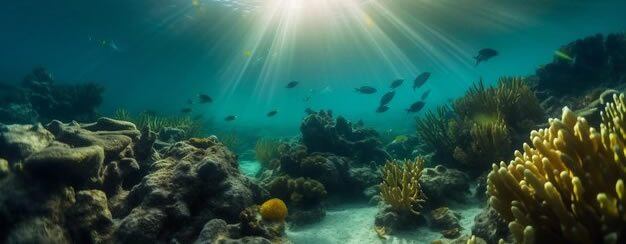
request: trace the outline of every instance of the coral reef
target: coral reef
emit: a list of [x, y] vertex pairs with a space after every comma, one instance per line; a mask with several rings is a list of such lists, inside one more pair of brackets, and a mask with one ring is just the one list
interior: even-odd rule
[[381, 164], [391, 157], [384, 151], [383, 146], [378, 138], [379, 136], [375, 130], [354, 125], [339, 115], [336, 119], [333, 119], [331, 111], [322, 111], [309, 115], [302, 122], [300, 128], [302, 135], [302, 142], [307, 147], [310, 152], [326, 152], [335, 154], [341, 156], [352, 157], [357, 163], [368, 164], [372, 161]]
[[461, 215], [451, 210], [447, 207], [441, 207], [431, 211], [431, 227], [439, 229], [442, 234], [445, 238], [452, 239], [456, 238], [460, 236], [460, 231], [462, 228], [459, 222]]
[[19, 87], [7, 85], [0, 85], [0, 123], [5, 123], [9, 124], [18, 123], [31, 123], [42, 122], [46, 123], [54, 119], [65, 121], [90, 121], [97, 117], [96, 109], [102, 102], [102, 95], [104, 88], [95, 82], [72, 84], [68, 84], [58, 83], [53, 79], [51, 74], [42, 67], [34, 68], [32, 73], [24, 77]]
[[[250, 210], [251, 206], [267, 198], [267, 192], [243, 176], [239, 171], [235, 156], [213, 137], [175, 143], [156, 152], [152, 147], [157, 135], [146, 129], [139, 131], [133, 123], [103, 118], [93, 123], [81, 124], [74, 122], [66, 124], [59, 121], [52, 121], [44, 127], [40, 125], [20, 125], [2, 126], [0, 141], [2, 158], [11, 157], [10, 161], [0, 160], [4, 168], [0, 188], [0, 242], [9, 243], [189, 243], [210, 243], [217, 238], [226, 238], [243, 242], [266, 243], [282, 239], [283, 221], [276, 225], [262, 222], [258, 208]], [[214, 226], [216, 221], [242, 222], [229, 228], [227, 233], [208, 230], [203, 231], [203, 226]], [[209, 236], [211, 231], [219, 236]]]
[[559, 52], [570, 57], [564, 59], [562, 55], [555, 55], [554, 60], [550, 63], [539, 68], [536, 72], [538, 79], [537, 88], [541, 90], [548, 90], [555, 95], [575, 94], [602, 83], [609, 84], [623, 83], [626, 78], [626, 35], [623, 33], [616, 33], [605, 36], [599, 34], [578, 40], [561, 47]]
[[499, 79], [497, 87], [485, 87], [482, 80], [469, 89], [463, 97], [456, 100], [452, 110], [445, 106], [439, 108], [437, 113], [427, 112], [425, 119], [417, 119], [417, 133], [430, 149], [435, 151], [435, 158], [441, 162], [455, 162], [449, 166], [465, 168], [478, 173], [488, 168], [491, 163], [502, 160], [509, 151], [512, 145], [522, 142], [521, 132], [530, 130], [543, 118], [544, 114], [537, 98], [524, 79], [519, 77], [505, 77]]
[[381, 196], [385, 203], [391, 205], [395, 210], [402, 211], [407, 211], [419, 215], [419, 211], [422, 207], [425, 198], [420, 187], [419, 180], [422, 173], [424, 160], [423, 157], [418, 157], [413, 161], [406, 160], [402, 162], [389, 161], [381, 168], [383, 175], [383, 181], [380, 186]]
[[601, 114], [602, 120], [599, 131], [593, 127], [582, 117], [577, 117], [569, 108], [564, 108], [561, 119], [551, 119], [549, 128], [531, 132], [532, 147], [525, 143], [523, 152], [515, 151], [515, 159], [508, 164], [501, 162], [499, 166], [494, 164], [488, 179], [489, 202], [503, 218], [509, 221], [509, 228], [516, 242], [523, 243], [532, 243], [536, 240], [543, 242], [621, 243], [624, 238], [625, 200], [624, 179], [626, 179], [624, 147], [624, 117], [626, 113], [626, 105], [624, 95], [614, 96], [613, 103], [607, 103], [605, 110]]
[[283, 221], [288, 214], [288, 210], [286, 204], [281, 200], [277, 198], [273, 198], [273, 199], [268, 200], [261, 205], [260, 208], [260, 213], [262, 217], [264, 220], [279, 221]]

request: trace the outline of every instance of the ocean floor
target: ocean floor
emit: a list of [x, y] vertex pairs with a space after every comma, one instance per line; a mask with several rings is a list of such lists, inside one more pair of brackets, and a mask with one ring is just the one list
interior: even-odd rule
[[255, 161], [241, 160], [243, 161], [239, 161], [239, 165], [241, 173], [250, 178], [255, 179], [261, 169], [261, 165], [259, 161]]
[[[374, 230], [374, 218], [377, 212], [377, 207], [369, 205], [365, 203], [355, 203], [351, 204], [345, 204], [332, 208], [328, 209], [326, 216], [321, 222], [294, 230], [287, 229], [287, 238], [294, 243], [303, 244], [332, 244], [336, 243], [357, 244], [380, 244], [381, 240], [377, 236]], [[414, 243], [430, 243], [435, 240], [443, 239], [440, 233], [425, 226], [411, 232], [396, 232], [393, 236], [388, 235], [386, 240], [382, 243], [390, 244], [399, 243], [405, 244]], [[463, 228], [461, 235], [470, 234], [475, 214], [479, 213], [481, 209], [478, 204], [450, 206], [451, 209], [462, 215], [460, 223]]]

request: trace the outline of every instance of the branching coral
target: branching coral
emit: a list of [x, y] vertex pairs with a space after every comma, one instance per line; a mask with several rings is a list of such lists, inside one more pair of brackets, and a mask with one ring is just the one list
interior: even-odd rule
[[626, 140], [626, 102], [623, 94], [618, 97], [614, 95], [614, 103], [608, 103], [603, 113], [599, 131], [589, 125], [583, 117], [579, 117], [566, 107], [563, 111], [561, 119], [551, 119], [549, 128], [531, 132], [530, 136], [533, 145], [524, 144], [523, 152], [515, 151], [515, 159], [508, 164], [501, 162], [499, 166], [494, 164], [488, 178], [488, 189], [491, 205], [509, 222], [509, 227], [517, 243], [532, 243], [536, 240], [546, 243], [617, 243], [624, 240], [626, 221], [626, 191], [624, 185], [626, 178], [626, 149], [623, 144]]
[[423, 157], [419, 156], [414, 161], [406, 160], [400, 163], [395, 160], [386, 162], [386, 164], [382, 167], [383, 181], [380, 186], [381, 196], [385, 203], [391, 205], [395, 210], [408, 211], [415, 214], [420, 214], [418, 211], [422, 208], [421, 204], [425, 202], [425, 197], [420, 188], [419, 179], [422, 173], [424, 161]]
[[[256, 158], [261, 164], [265, 168], [272, 168], [272, 163], [271, 165], [272, 160], [279, 158], [279, 152], [278, 148], [281, 142], [277, 139], [271, 138], [263, 138], [258, 140], [255, 146], [255, 150]], [[278, 166], [275, 163], [274, 166]]]

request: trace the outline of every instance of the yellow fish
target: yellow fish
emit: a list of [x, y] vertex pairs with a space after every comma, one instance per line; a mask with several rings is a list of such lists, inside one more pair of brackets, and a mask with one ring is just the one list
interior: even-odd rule
[[192, 6], [196, 7], [200, 6], [200, 4], [199, 0], [192, 0]]
[[245, 55], [243, 56], [250, 57], [252, 56], [252, 51], [250, 50], [245, 50], [243, 54]]
[[569, 62], [573, 62], [575, 60], [567, 54], [559, 50], [558, 50], [554, 52], [555, 57]]
[[479, 113], [473, 116], [473, 120], [475, 123], [483, 125], [486, 124], [494, 123], [498, 121], [498, 119], [496, 115], [487, 114], [483, 113]]
[[407, 141], [408, 139], [408, 137], [404, 135], [399, 135], [394, 139], [393, 143], [402, 143]]

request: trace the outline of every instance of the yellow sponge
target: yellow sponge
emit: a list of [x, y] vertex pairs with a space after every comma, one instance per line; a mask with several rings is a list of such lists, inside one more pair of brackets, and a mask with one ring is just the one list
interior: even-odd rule
[[263, 219], [266, 220], [279, 221], [283, 221], [286, 216], [287, 216], [288, 212], [287, 206], [286, 205], [282, 200], [277, 198], [273, 198], [263, 203], [260, 208], [260, 213]]

